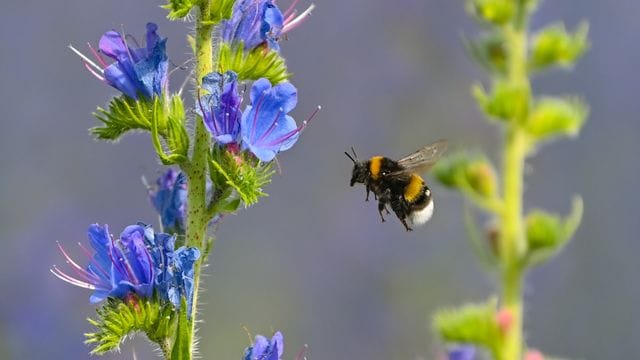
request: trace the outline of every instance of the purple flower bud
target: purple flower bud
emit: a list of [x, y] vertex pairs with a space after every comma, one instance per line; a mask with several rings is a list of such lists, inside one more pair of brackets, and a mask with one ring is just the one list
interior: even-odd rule
[[149, 191], [149, 196], [152, 203], [155, 208], [160, 215], [164, 232], [183, 234], [185, 230], [186, 204], [187, 200], [187, 186], [186, 177], [184, 174], [173, 169], [170, 169], [156, 180], [156, 188]]

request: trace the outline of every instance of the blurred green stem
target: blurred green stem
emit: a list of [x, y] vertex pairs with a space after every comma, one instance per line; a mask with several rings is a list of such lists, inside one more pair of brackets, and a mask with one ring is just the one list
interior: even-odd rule
[[[515, 112], [514, 118], [509, 121], [505, 132], [503, 169], [504, 175], [504, 206], [501, 216], [501, 225], [499, 250], [501, 263], [502, 299], [502, 310], [508, 312], [509, 323], [498, 353], [498, 360], [522, 360], [523, 338], [523, 312], [522, 285], [525, 275], [521, 260], [526, 250], [522, 205], [523, 191], [523, 169], [528, 147], [528, 139], [521, 125], [526, 121], [529, 111], [527, 105], [524, 110]], [[509, 55], [508, 64], [507, 80], [511, 86], [525, 90], [522, 94], [527, 97], [525, 104], [529, 103], [530, 91], [530, 83], [527, 71], [527, 12], [523, 0], [514, 0], [517, 4], [516, 16], [512, 23], [505, 25], [504, 30]]]

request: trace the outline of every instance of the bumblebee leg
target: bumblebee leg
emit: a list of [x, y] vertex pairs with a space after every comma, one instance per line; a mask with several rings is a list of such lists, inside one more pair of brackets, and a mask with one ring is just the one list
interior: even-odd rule
[[412, 231], [414, 230], [408, 226], [405, 219], [406, 218], [402, 218], [400, 219], [405, 228], [407, 232]]
[[382, 222], [385, 222], [382, 211], [385, 210], [388, 214], [389, 212], [386, 208], [386, 203], [381, 200], [380, 200], [378, 204], [378, 209], [380, 217]]
[[[370, 188], [368, 184], [366, 186], [366, 196], [365, 201], [369, 201]], [[375, 194], [374, 195], [375, 197]]]
[[414, 230], [410, 227], [409, 227], [406, 221], [407, 214], [409, 213], [408, 206], [401, 197], [391, 200], [391, 205], [392, 209], [398, 218], [404, 226], [407, 232]]

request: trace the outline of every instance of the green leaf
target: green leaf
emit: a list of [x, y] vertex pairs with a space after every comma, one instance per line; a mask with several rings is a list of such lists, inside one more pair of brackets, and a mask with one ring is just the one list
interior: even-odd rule
[[515, 1], [511, 0], [469, 0], [467, 3], [467, 10], [480, 21], [498, 25], [503, 25], [512, 20], [516, 11], [516, 6]]
[[588, 115], [589, 111], [588, 106], [581, 100], [577, 98], [558, 98], [546, 97], [537, 101], [525, 125], [526, 130], [535, 140], [545, 140], [551, 137], [560, 135], [571, 136], [576, 136], [582, 127]]
[[169, 14], [167, 16], [169, 19], [174, 20], [180, 19], [186, 17], [189, 13], [191, 9], [199, 3], [199, 0], [169, 0], [167, 4], [160, 6], [163, 8], [169, 10]]
[[181, 299], [181, 305], [178, 317], [178, 322], [175, 340], [173, 346], [170, 359], [173, 360], [191, 360], [192, 358], [191, 350], [192, 338], [192, 327], [190, 322], [187, 317], [187, 306], [184, 296]]
[[572, 67], [579, 58], [588, 50], [589, 46], [588, 34], [589, 26], [587, 22], [583, 21], [578, 26], [573, 34], [567, 32], [567, 31], [562, 23], [550, 25], [539, 32], [533, 37], [532, 44], [531, 57], [529, 61], [529, 67], [533, 70], [541, 70], [553, 66], [558, 66], [566, 68]]
[[502, 81], [497, 82], [491, 94], [487, 94], [481, 86], [477, 85], [472, 88], [472, 92], [476, 100], [483, 112], [491, 118], [508, 122], [514, 121], [519, 122], [524, 121], [529, 110], [530, 96], [531, 98], [530, 89], [526, 86], [521, 86], [510, 84]]
[[278, 52], [264, 47], [259, 47], [249, 52], [245, 52], [243, 44], [232, 46], [223, 42], [218, 50], [218, 56], [217, 67], [219, 72], [223, 73], [229, 70], [236, 72], [240, 81], [245, 80], [256, 80], [260, 78], [266, 78], [274, 85], [286, 80], [290, 75], [287, 71], [285, 60]]
[[110, 351], [117, 351], [126, 337], [134, 332], [142, 332], [146, 334], [149, 340], [160, 345], [164, 349], [167, 340], [170, 336], [175, 325], [175, 312], [170, 304], [162, 305], [156, 301], [135, 298], [126, 302], [113, 298], [108, 298], [105, 304], [97, 309], [98, 319], [87, 319], [96, 328], [96, 332], [85, 334], [85, 343], [94, 346], [90, 354], [103, 354]]
[[444, 309], [437, 311], [434, 316], [432, 324], [434, 329], [444, 341], [449, 342], [471, 344], [485, 348], [496, 354], [501, 336], [500, 328], [496, 320], [497, 315], [496, 310], [497, 302], [493, 299], [483, 304], [468, 304], [456, 309]]
[[[234, 155], [222, 148], [216, 146], [211, 154], [210, 163], [210, 177], [215, 186], [217, 191], [224, 191], [228, 188], [232, 188], [238, 195], [246, 207], [255, 204], [261, 197], [268, 196], [263, 191], [263, 187], [267, 185], [271, 180], [273, 172], [271, 162], [265, 164], [258, 161], [246, 152]], [[235, 204], [232, 202], [226, 208], [232, 208]]]
[[[150, 131], [151, 127], [151, 119], [153, 112], [154, 101], [145, 99], [134, 100], [123, 95], [122, 96], [113, 98], [106, 109], [99, 107], [93, 114], [96, 118], [102, 122], [103, 126], [90, 128], [90, 133], [98, 139], [105, 140], [116, 141], [124, 134], [132, 130], [143, 130]], [[161, 134], [165, 132], [165, 128], [161, 126], [158, 130]]]
[[562, 250], [571, 238], [579, 226], [583, 215], [583, 202], [581, 196], [576, 196], [573, 200], [572, 209], [571, 213], [563, 219], [558, 214], [551, 214], [539, 209], [534, 210], [529, 213], [526, 218], [526, 229], [528, 248], [526, 263], [530, 266], [536, 265], [547, 260]]

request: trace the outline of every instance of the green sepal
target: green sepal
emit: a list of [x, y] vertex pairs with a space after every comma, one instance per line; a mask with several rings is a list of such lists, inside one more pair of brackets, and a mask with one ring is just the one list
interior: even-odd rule
[[471, 344], [474, 345], [484, 347], [495, 355], [500, 344], [500, 340], [502, 336], [499, 325], [496, 320], [497, 314], [497, 302], [494, 298], [483, 304], [468, 304], [456, 309], [442, 309], [437, 311], [434, 316], [432, 324], [435, 332], [446, 342]]
[[526, 264], [530, 266], [538, 264], [547, 260], [562, 250], [571, 238], [579, 226], [583, 215], [583, 202], [581, 196], [575, 196], [573, 200], [571, 213], [564, 218], [556, 214], [551, 214], [539, 209], [531, 211], [526, 217], [526, 231], [528, 248]]
[[475, 18], [482, 22], [485, 22], [497, 25], [503, 25], [512, 20], [516, 12], [516, 3], [512, 0], [469, 0], [467, 3], [467, 9]]
[[[153, 114], [151, 118], [151, 135], [153, 145], [160, 160], [164, 165], [181, 164], [187, 161], [189, 142], [189, 138], [184, 125], [185, 120], [183, 103], [179, 95], [174, 95], [167, 109], [163, 103], [156, 98], [153, 105]], [[170, 153], [166, 153], [161, 140], [162, 136]], [[160, 133], [160, 127], [163, 123], [166, 129], [164, 136]]]
[[169, 106], [167, 117], [167, 131], [166, 140], [169, 150], [174, 154], [178, 154], [185, 159], [187, 158], [189, 147], [189, 136], [185, 126], [186, 120], [183, 102], [181, 97], [178, 95], [174, 95], [171, 99]]
[[169, 10], [169, 14], [167, 16], [168, 19], [175, 20], [180, 19], [186, 17], [194, 6], [198, 5], [199, 0], [168, 0], [167, 4], [160, 6], [163, 8]]
[[531, 95], [530, 88], [523, 85], [515, 85], [501, 81], [496, 83], [491, 94], [486, 93], [482, 86], [478, 85], [473, 86], [472, 93], [481, 109], [491, 118], [507, 122], [513, 121], [520, 122], [524, 121], [528, 113]]
[[178, 315], [177, 328], [175, 334], [175, 338], [171, 352], [170, 360], [191, 360], [192, 358], [191, 348], [192, 344], [192, 326], [187, 316], [188, 312], [185, 298], [184, 295], [181, 299], [181, 306]]
[[[104, 126], [94, 127], [89, 130], [92, 135], [97, 139], [104, 140], [116, 141], [124, 134], [132, 130], [151, 130], [151, 119], [153, 115], [154, 102], [158, 99], [157, 97], [152, 100], [142, 98], [135, 100], [124, 95], [112, 99], [109, 104], [107, 110], [99, 106], [93, 114], [96, 118], [102, 122]], [[159, 124], [159, 133], [163, 135], [166, 131], [166, 124]]]
[[217, 68], [222, 73], [230, 70], [236, 72], [240, 81], [249, 80], [256, 80], [260, 78], [266, 78], [274, 85], [286, 80], [290, 75], [287, 70], [285, 59], [281, 57], [277, 51], [260, 46], [248, 52], [244, 51], [243, 43], [233, 46], [223, 42], [219, 45], [218, 53]]
[[546, 97], [536, 101], [526, 123], [525, 128], [528, 134], [535, 140], [545, 140], [551, 137], [562, 135], [567, 136], [576, 136], [582, 127], [588, 115], [589, 111], [588, 107], [585, 102], [577, 98], [560, 98]]
[[[225, 149], [215, 145], [210, 158], [210, 177], [217, 191], [225, 191], [228, 189], [233, 189], [241, 200], [245, 207], [255, 204], [261, 197], [268, 196], [263, 191], [263, 187], [270, 183], [273, 174], [272, 163], [261, 163], [250, 154], [243, 152], [236, 154], [232, 154]], [[223, 208], [230, 209], [236, 208], [240, 205], [233, 200], [223, 206]]]
[[529, 69], [538, 71], [553, 66], [558, 66], [566, 68], [571, 68], [575, 63], [588, 49], [590, 45], [588, 40], [589, 24], [585, 21], [581, 22], [573, 33], [568, 33], [563, 23], [553, 24], [543, 29], [534, 35], [532, 42], [531, 56], [529, 62]]
[[166, 352], [167, 344], [176, 324], [175, 317], [175, 312], [171, 304], [162, 305], [156, 300], [134, 298], [124, 301], [114, 298], [108, 298], [105, 304], [96, 310], [98, 315], [97, 319], [88, 319], [89, 323], [96, 328], [96, 332], [85, 334], [85, 343], [94, 347], [91, 351], [92, 355], [105, 353], [111, 351], [118, 351], [120, 345], [125, 338], [135, 332], [145, 333], [149, 340], [159, 345]]
[[215, 25], [223, 20], [231, 18], [233, 7], [236, 0], [210, 0], [210, 6], [209, 17], [203, 21], [203, 24], [208, 25]]
[[491, 163], [485, 156], [476, 153], [472, 154], [465, 152], [461, 152], [441, 159], [434, 167], [432, 171], [438, 180], [445, 186], [459, 190], [478, 205], [498, 213], [501, 201], [498, 198], [498, 182], [495, 169]]
[[506, 75], [507, 59], [507, 50], [505, 47], [505, 42], [501, 33], [497, 32], [492, 32], [474, 40], [463, 38], [463, 44], [468, 55], [489, 72], [493, 74]]

